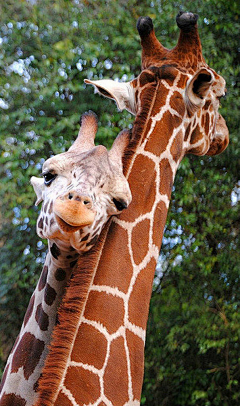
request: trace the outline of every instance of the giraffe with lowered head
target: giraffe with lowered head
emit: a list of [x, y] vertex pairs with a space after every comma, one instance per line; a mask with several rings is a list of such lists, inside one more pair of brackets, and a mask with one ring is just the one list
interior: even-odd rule
[[[68, 151], [50, 158], [43, 165], [43, 178], [32, 177], [31, 181], [37, 196], [36, 205], [43, 201], [37, 224], [37, 232], [40, 237], [48, 239], [48, 251], [42, 273], [29, 304], [20, 333], [7, 362], [1, 386], [0, 405], [17, 406], [32, 406], [37, 393], [38, 380], [47, 354], [52, 332], [57, 320], [57, 309], [71, 274], [76, 269], [78, 258], [93, 247], [104, 225], [110, 216], [118, 213], [128, 206], [131, 200], [131, 194], [128, 184], [122, 172], [122, 155], [129, 139], [129, 133], [124, 131], [118, 136], [109, 152], [104, 146], [94, 146], [94, 139], [97, 129], [97, 122], [94, 113], [90, 112], [82, 115], [82, 122], [78, 137]], [[86, 270], [82, 272], [78, 295], [85, 294], [80, 290], [91, 280], [91, 273]]]
[[[144, 348], [147, 320], [153, 279], [164, 230], [172, 187], [177, 168], [185, 154], [192, 153], [196, 155], [214, 155], [223, 151], [228, 145], [228, 131], [225, 121], [218, 111], [220, 98], [225, 94], [225, 80], [207, 65], [203, 57], [197, 26], [197, 15], [190, 13], [180, 13], [177, 18], [180, 35], [176, 47], [171, 50], [164, 48], [156, 38], [151, 19], [147, 17], [140, 17], [137, 26], [141, 38], [142, 52], [142, 71], [137, 78], [128, 83], [119, 83], [110, 80], [86, 81], [96, 87], [100, 93], [115, 100], [120, 109], [127, 109], [136, 115], [130, 142], [124, 158], [124, 172], [129, 182], [132, 194], [132, 202], [126, 211], [109, 221], [94, 249], [88, 252], [88, 265], [83, 257], [79, 260], [78, 271], [74, 273], [59, 312], [59, 324], [55, 327], [54, 335], [39, 384], [38, 399], [34, 406], [138, 406], [140, 402], [144, 364]], [[84, 305], [76, 306], [77, 288], [81, 271], [92, 266], [93, 278], [87, 290]], [[70, 309], [75, 320], [70, 323], [66, 321]]]

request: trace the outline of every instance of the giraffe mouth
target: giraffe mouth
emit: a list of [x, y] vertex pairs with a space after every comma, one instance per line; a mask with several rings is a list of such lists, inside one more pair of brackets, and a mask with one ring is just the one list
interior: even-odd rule
[[82, 199], [78, 196], [72, 197], [73, 193], [69, 193], [62, 197], [56, 199], [53, 206], [53, 210], [58, 224], [62, 232], [74, 233], [84, 227], [92, 224], [94, 220], [95, 216], [95, 212], [93, 209], [91, 204], [88, 199]]
[[70, 233], [73, 233], [77, 231], [86, 226], [91, 225], [93, 221], [83, 221], [82, 224], [74, 225], [70, 224], [64, 220], [59, 216], [55, 213], [55, 217], [59, 226], [62, 231]]

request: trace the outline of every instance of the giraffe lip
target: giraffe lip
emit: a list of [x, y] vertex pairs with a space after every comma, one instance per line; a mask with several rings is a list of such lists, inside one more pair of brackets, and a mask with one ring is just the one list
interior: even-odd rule
[[83, 204], [81, 201], [65, 199], [57, 198], [54, 203], [53, 209], [57, 222], [61, 230], [65, 232], [72, 233], [77, 231], [84, 227], [92, 224], [94, 220], [96, 212], [92, 208], [88, 208], [87, 205]]
[[92, 223], [91, 221], [83, 223], [85, 224], [77, 225], [73, 225], [68, 223], [55, 213], [55, 216], [58, 224], [60, 228], [61, 229], [66, 232], [73, 233], [79, 230], [85, 226], [91, 225]]

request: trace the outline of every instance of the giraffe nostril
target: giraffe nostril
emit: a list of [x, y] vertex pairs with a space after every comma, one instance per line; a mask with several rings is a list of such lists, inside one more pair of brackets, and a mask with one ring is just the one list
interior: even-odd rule
[[92, 201], [90, 197], [82, 195], [77, 192], [73, 191], [69, 191], [67, 195], [65, 195], [65, 198], [69, 200], [80, 202], [81, 202], [83, 205], [88, 206], [89, 209], [92, 205]]

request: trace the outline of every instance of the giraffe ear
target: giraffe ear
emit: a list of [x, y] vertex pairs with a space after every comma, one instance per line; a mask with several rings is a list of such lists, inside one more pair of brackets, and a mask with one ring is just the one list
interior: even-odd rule
[[44, 186], [44, 179], [33, 176], [34, 177], [31, 177], [30, 183], [31, 183], [33, 187], [37, 197], [37, 199], [35, 203], [36, 207], [43, 199], [42, 195]]
[[100, 94], [108, 98], [115, 100], [117, 104], [117, 106], [121, 111], [125, 109], [134, 115], [136, 115], [135, 93], [133, 87], [132, 82], [118, 82], [108, 79], [93, 81], [90, 80], [85, 78], [84, 83], [93, 85]]
[[126, 129], [122, 130], [114, 141], [111, 149], [109, 152], [109, 156], [110, 160], [112, 163], [117, 165], [121, 170], [122, 172], [122, 158], [124, 154], [124, 152], [129, 143], [130, 139], [130, 131]]
[[214, 80], [214, 76], [211, 70], [205, 68], [201, 68], [191, 77], [187, 83], [185, 90], [185, 100], [187, 108], [189, 112], [193, 112], [200, 108], [204, 105], [206, 96], [208, 95], [211, 86]]

